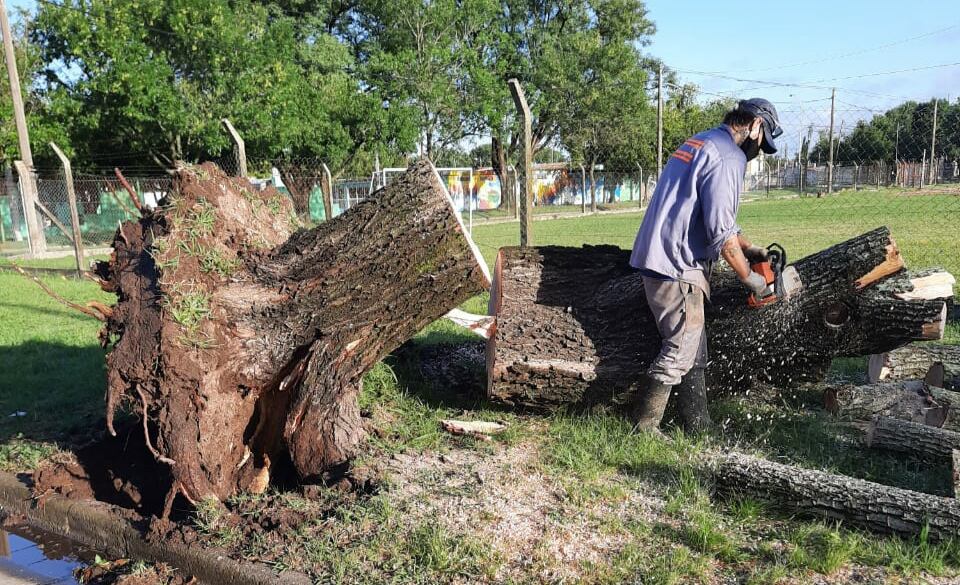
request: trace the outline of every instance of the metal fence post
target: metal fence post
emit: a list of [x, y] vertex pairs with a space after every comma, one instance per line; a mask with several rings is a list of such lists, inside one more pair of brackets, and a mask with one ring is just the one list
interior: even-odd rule
[[581, 177], [581, 187], [582, 191], [581, 200], [581, 213], [586, 215], [586, 173], [584, 165], [580, 163]]
[[922, 156], [919, 177], [919, 189], [922, 190], [924, 184], [924, 180], [926, 171], [926, 164], [927, 158], [926, 156], [927, 152], [924, 148]]
[[664, 108], [663, 97], [663, 66], [660, 62], [658, 70], [657, 105], [657, 179], [658, 181], [663, 168], [662, 156], [663, 154], [663, 112]]
[[223, 118], [221, 121], [229, 134], [234, 144], [234, 150], [237, 162], [236, 176], [243, 177], [247, 177], [247, 162], [244, 142], [241, 136], [227, 118]]
[[524, 247], [532, 245], [532, 216], [531, 211], [533, 196], [533, 163], [532, 140], [532, 120], [531, 113], [522, 88], [519, 81], [514, 78], [508, 82], [516, 108], [522, 120], [523, 128], [523, 179], [522, 184], [523, 196], [520, 202], [519, 210], [520, 220], [520, 245]]
[[928, 182], [931, 186], [936, 183], [936, 148], [937, 126], [938, 100], [934, 97], [933, 112], [932, 133], [931, 137], [930, 160], [930, 178]]
[[643, 180], [643, 170], [642, 165], [636, 162], [639, 172], [639, 179], [638, 183], [639, 193], [639, 200], [638, 207], [641, 208], [643, 207], [645, 192]]
[[63, 171], [71, 217], [71, 224], [73, 235], [73, 240], [77, 269], [78, 277], [82, 277], [83, 273], [83, 256], [84, 256], [81, 231], [79, 219], [71, 164], [69, 160], [52, 140], [49, 144], [57, 156], [60, 160], [63, 167]]
[[834, 171], [834, 130], [835, 108], [835, 87], [831, 93], [831, 103], [829, 129], [829, 149], [828, 172], [828, 193], [833, 193]]

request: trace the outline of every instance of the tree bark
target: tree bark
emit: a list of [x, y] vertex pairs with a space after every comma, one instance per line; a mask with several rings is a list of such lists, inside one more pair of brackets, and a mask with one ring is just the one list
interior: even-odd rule
[[144, 416], [148, 447], [159, 461], [169, 464], [175, 488], [193, 501], [208, 497], [225, 498], [239, 490], [264, 489], [267, 477], [289, 465], [305, 481], [349, 460], [363, 434], [357, 400], [362, 377], [375, 363], [436, 318], [482, 290], [489, 282], [485, 265], [468, 237], [431, 163], [418, 162], [366, 202], [313, 229], [290, 232], [296, 221], [288, 201], [274, 190], [255, 191], [246, 180], [229, 178], [212, 164], [179, 170], [168, 206], [120, 226], [111, 260], [98, 266], [97, 273], [120, 298], [101, 337], [105, 343], [115, 340], [108, 358], [108, 424], [112, 430], [113, 412], [123, 402]]
[[960, 433], [894, 418], [882, 416], [877, 416], [868, 430], [866, 442], [869, 447], [904, 453], [940, 462], [951, 460], [953, 451], [960, 448]]
[[[489, 314], [496, 316], [496, 327], [488, 342], [488, 394], [493, 400], [540, 409], [568, 403], [616, 401], [624, 397], [660, 349], [660, 341], [645, 300], [641, 276], [628, 265], [629, 252], [611, 246], [502, 248], [496, 263]], [[793, 263], [803, 284], [802, 290], [789, 299], [756, 310], [746, 306], [747, 293], [730, 271], [716, 271], [712, 280], [712, 302], [706, 316], [712, 362], [708, 370], [712, 390], [747, 388], [755, 380], [785, 385], [822, 378], [834, 357], [866, 355], [895, 348], [914, 340], [937, 339], [942, 335], [946, 306], [943, 299], [902, 299], [898, 297], [913, 286], [887, 229], [882, 227]]]
[[923, 379], [928, 384], [942, 388], [960, 391], [960, 346], [954, 346], [935, 344], [925, 344], [921, 345], [911, 345], [891, 351], [870, 356], [868, 374], [871, 382], [913, 379]]
[[591, 196], [590, 203], [591, 212], [596, 213], [597, 209], [596, 196], [595, 167], [595, 163], [591, 161], [590, 165], [589, 174], [591, 186]]
[[774, 502], [787, 510], [809, 516], [840, 520], [878, 532], [917, 535], [927, 524], [931, 541], [953, 539], [960, 529], [960, 501], [888, 486], [850, 477], [775, 463], [742, 454], [731, 454], [722, 457], [716, 464], [715, 479], [718, 492], [725, 496], [748, 496]]
[[952, 476], [955, 498], [960, 500], [960, 450], [954, 450], [952, 453]]
[[828, 411], [844, 419], [856, 421], [869, 421], [878, 416], [885, 416], [958, 432], [960, 432], [960, 393], [949, 391], [926, 385], [919, 379], [894, 382], [884, 382], [868, 385], [857, 386], [851, 385], [829, 388], [824, 392], [824, 403]]
[[516, 205], [513, 183], [510, 179], [508, 169], [506, 151], [503, 142], [495, 136], [491, 138], [491, 164], [497, 176], [500, 183], [501, 193], [501, 205], [506, 212], [511, 216], [515, 216], [517, 210]]

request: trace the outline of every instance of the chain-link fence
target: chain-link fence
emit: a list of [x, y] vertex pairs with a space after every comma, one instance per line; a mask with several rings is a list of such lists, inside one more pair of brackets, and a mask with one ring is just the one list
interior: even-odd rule
[[[139, 216], [128, 192], [115, 175], [79, 173], [74, 175], [72, 184], [80, 232], [80, 241], [87, 254], [102, 254], [111, 246], [119, 223]], [[36, 187], [38, 232], [44, 239], [47, 256], [72, 255], [74, 234], [68, 185], [61, 170], [41, 169], [35, 178]], [[30, 235], [23, 210], [23, 196], [20, 178], [8, 177], [4, 184], [0, 202], [0, 256], [15, 256], [28, 253]], [[148, 207], [154, 207], [169, 191], [172, 179], [166, 173], [154, 176], [126, 177], [141, 202]]]
[[[777, 104], [783, 130], [776, 155], [761, 156], [747, 165], [739, 219], [746, 232], [761, 242], [776, 241], [787, 246], [795, 259], [882, 224], [890, 225], [906, 256], [917, 265], [943, 264], [960, 273], [960, 244], [954, 235], [960, 222], [960, 101], [937, 100], [858, 105], [850, 93], [825, 91], [820, 97]], [[641, 212], [656, 189], [656, 127], [643, 134], [651, 143], [637, 144], [635, 161], [625, 163], [622, 149], [614, 165], [602, 160], [590, 165], [573, 159], [571, 153], [584, 152], [580, 145], [552, 141], [550, 161], [534, 165], [533, 214], [573, 218], [608, 213]], [[245, 169], [256, 185], [272, 185], [290, 197], [298, 214], [309, 223], [318, 223], [349, 210], [395, 178], [404, 168], [373, 166], [365, 170], [330, 168], [317, 158], [262, 157], [241, 158], [236, 150], [211, 159], [233, 176]], [[471, 235], [476, 225], [514, 221], [519, 203], [520, 175], [515, 167], [445, 166], [438, 164], [438, 173]], [[112, 173], [76, 174], [74, 180], [82, 242], [86, 248], [108, 248], [118, 223], [135, 215], [127, 192]], [[38, 200], [45, 211], [37, 215], [50, 250], [68, 249], [71, 243], [60, 226], [71, 227], [67, 188], [61, 170], [41, 168], [37, 181]], [[0, 254], [24, 253], [28, 248], [28, 237], [17, 178], [8, 171], [0, 193]], [[580, 227], [564, 228], [566, 234], [579, 234], [587, 242], [632, 246], [640, 216], [616, 220], [594, 219]], [[684, 137], [719, 123], [724, 110], [736, 103], [729, 95], [704, 94], [703, 100], [723, 99], [688, 121], [681, 118]], [[146, 205], [155, 205], [170, 187], [170, 176], [158, 168], [153, 176], [130, 176], [129, 181]], [[668, 143], [682, 134], [675, 128], [666, 133], [661, 155], [665, 165], [678, 145]], [[566, 238], [553, 238], [545, 226], [537, 243], [579, 243]], [[516, 243], [518, 231], [509, 237], [499, 236], [502, 245]], [[679, 113], [673, 112], [670, 122], [676, 125]]]

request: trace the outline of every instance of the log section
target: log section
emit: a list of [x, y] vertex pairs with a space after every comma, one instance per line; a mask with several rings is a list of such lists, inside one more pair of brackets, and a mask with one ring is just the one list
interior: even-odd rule
[[741, 454], [730, 454], [721, 458], [716, 467], [715, 480], [718, 492], [725, 496], [748, 496], [772, 502], [788, 510], [810, 516], [844, 521], [873, 531], [906, 535], [918, 535], [926, 523], [929, 528], [929, 537], [933, 540], [944, 540], [956, 537], [960, 528], [960, 501], [888, 486], [845, 476], [780, 464]]
[[873, 422], [867, 434], [866, 442], [869, 447], [908, 454], [936, 461], [950, 461], [954, 449], [960, 449], [960, 433], [903, 420], [888, 417], [878, 416]]
[[921, 344], [919, 345], [910, 345], [887, 352], [871, 355], [868, 366], [868, 374], [871, 382], [913, 379], [922, 379], [931, 385], [960, 392], [960, 346], [954, 346], [938, 344]]
[[[629, 252], [611, 246], [502, 248], [495, 266], [489, 313], [497, 317], [487, 346], [488, 394], [494, 400], [538, 409], [562, 404], [618, 400], [624, 397], [657, 353], [660, 341], [646, 305], [641, 276], [628, 266]], [[946, 312], [945, 299], [902, 299], [898, 295], [915, 289], [910, 276], [902, 271], [903, 261], [886, 227], [877, 229], [793, 263], [804, 288], [790, 299], [754, 310], [746, 306], [746, 292], [730, 271], [716, 271], [712, 280], [712, 302], [707, 315], [711, 360], [709, 370], [712, 389], [743, 389], [757, 379], [782, 385], [821, 378], [834, 357], [867, 355], [896, 348], [914, 340], [937, 339], [942, 335]]]
[[927, 385], [918, 379], [893, 382], [880, 382], [875, 384], [856, 386], [852, 385], [829, 388], [825, 391], [824, 400], [825, 406], [828, 411], [847, 420], [867, 422], [878, 416], [886, 416], [954, 431], [960, 433], [960, 393], [945, 390]]

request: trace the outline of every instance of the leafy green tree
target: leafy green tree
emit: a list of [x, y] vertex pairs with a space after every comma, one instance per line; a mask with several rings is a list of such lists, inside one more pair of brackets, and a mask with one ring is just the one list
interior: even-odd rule
[[[886, 111], [875, 115], [869, 120], [858, 121], [853, 130], [838, 140], [835, 136], [835, 161], [839, 164], [849, 164], [879, 161], [891, 163], [894, 159], [918, 161], [924, 156], [924, 150], [929, 157], [933, 127], [933, 101], [920, 103], [908, 101]], [[960, 158], [960, 101], [952, 104], [945, 100], [937, 100], [937, 156], [953, 160]], [[824, 132], [810, 155], [813, 161], [819, 157], [822, 162], [829, 160], [829, 140]]]
[[352, 41], [363, 83], [379, 90], [390, 103], [404, 105], [412, 111], [420, 130], [418, 142], [420, 152], [441, 164], [448, 163], [447, 154], [456, 158], [458, 142], [481, 131], [480, 121], [468, 108], [470, 96], [467, 64], [473, 57], [470, 53], [475, 45], [485, 46], [485, 30], [496, 16], [496, 3], [491, 0], [438, 0], [427, 2], [420, 0], [359, 0], [353, 21]]
[[[361, 86], [350, 70], [354, 59], [348, 47], [327, 31], [326, 13], [296, 1], [280, 4], [222, 0], [67, 0], [63, 5], [41, 3], [32, 37], [42, 49], [48, 93], [68, 96], [75, 103], [70, 114], [74, 149], [88, 162], [110, 157], [112, 163], [173, 165], [176, 160], [196, 160], [225, 152], [230, 146], [219, 119], [230, 118], [244, 136], [249, 154], [269, 159], [282, 155], [323, 157], [335, 172], [347, 167], [365, 150], [410, 148], [411, 120], [400, 108], [391, 108], [381, 97]], [[285, 12], [297, 8], [313, 10], [311, 19]]]

